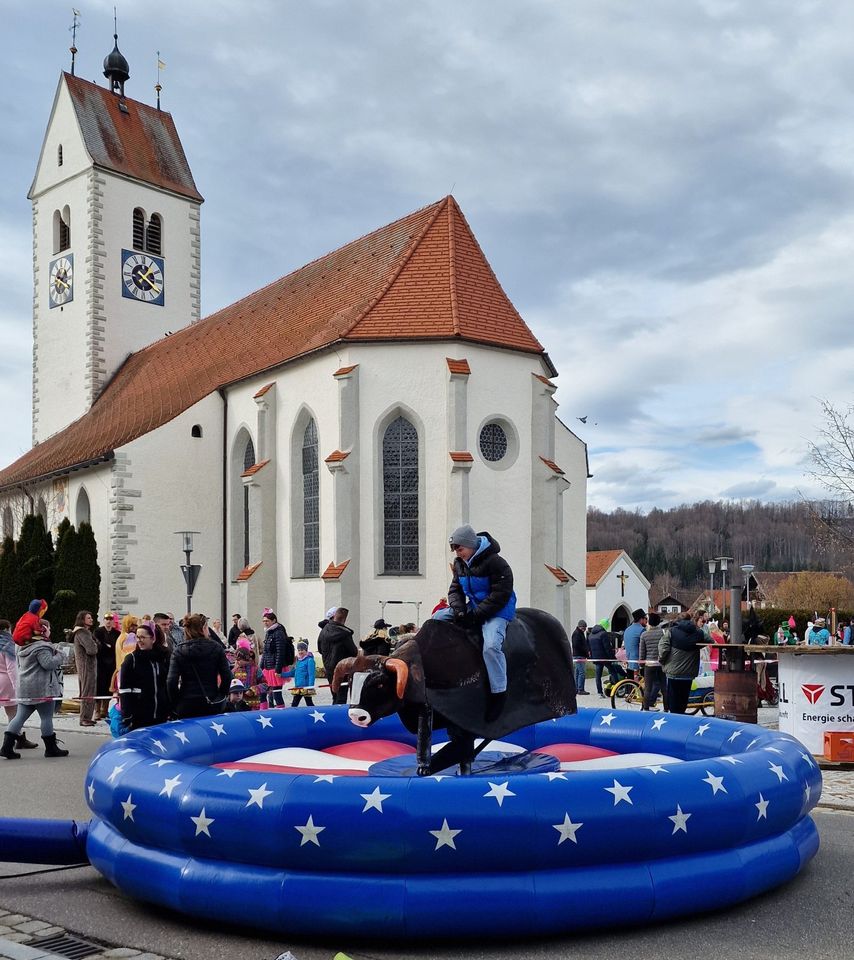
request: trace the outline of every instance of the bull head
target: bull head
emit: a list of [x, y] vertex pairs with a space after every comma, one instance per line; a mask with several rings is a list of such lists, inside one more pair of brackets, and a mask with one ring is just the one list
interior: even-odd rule
[[356, 725], [367, 728], [376, 721], [397, 711], [403, 702], [409, 675], [409, 669], [406, 663], [396, 658], [388, 658], [376, 667], [364, 672], [355, 672], [351, 678], [349, 719]]

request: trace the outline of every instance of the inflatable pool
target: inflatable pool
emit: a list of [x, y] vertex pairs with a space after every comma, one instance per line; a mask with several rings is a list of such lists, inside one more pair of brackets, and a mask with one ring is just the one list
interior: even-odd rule
[[264, 903], [253, 915], [253, 926], [278, 931], [288, 928], [296, 901], [309, 910], [315, 930], [330, 934], [395, 937], [526, 936], [578, 930], [610, 923], [617, 903], [622, 924], [642, 923], [729, 906], [790, 880], [818, 851], [818, 834], [808, 813], [821, 796], [821, 776], [813, 757], [794, 738], [761, 728], [708, 718], [614, 710], [591, 710], [526, 728], [484, 750], [472, 776], [413, 777], [414, 741], [394, 716], [363, 730], [351, 724], [343, 707], [252, 712], [172, 723], [127, 735], [97, 753], [86, 776], [86, 796], [93, 815], [86, 844], [90, 861], [115, 885], [130, 896], [221, 922], [233, 902]]

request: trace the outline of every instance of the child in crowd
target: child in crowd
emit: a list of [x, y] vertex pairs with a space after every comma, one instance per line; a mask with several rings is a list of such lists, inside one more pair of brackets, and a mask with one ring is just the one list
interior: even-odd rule
[[313, 706], [314, 688], [316, 674], [315, 661], [313, 654], [308, 650], [308, 645], [306, 641], [302, 640], [296, 644], [296, 660], [294, 666], [294, 685], [292, 689], [293, 697], [291, 706], [296, 707], [304, 697], [307, 706]]
[[231, 681], [228, 698], [224, 710], [225, 713], [249, 711], [251, 708], [244, 698], [244, 685], [241, 680], [236, 678]]
[[42, 620], [48, 608], [47, 602], [39, 599], [33, 599], [29, 605], [28, 611], [19, 618], [13, 632], [13, 641], [20, 646], [28, 643], [34, 638], [43, 636]]

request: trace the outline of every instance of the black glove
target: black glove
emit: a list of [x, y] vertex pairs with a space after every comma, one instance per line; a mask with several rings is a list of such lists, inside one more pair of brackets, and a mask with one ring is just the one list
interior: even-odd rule
[[479, 615], [476, 610], [471, 610], [466, 613], [465, 620], [465, 625], [468, 629], [477, 630], [484, 620]]
[[453, 613], [453, 618], [454, 622], [458, 625], [463, 625], [467, 622], [468, 614], [467, 610], [461, 610], [454, 608]]

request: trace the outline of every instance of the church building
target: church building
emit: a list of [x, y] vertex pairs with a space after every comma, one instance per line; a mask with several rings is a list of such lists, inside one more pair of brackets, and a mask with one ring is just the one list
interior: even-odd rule
[[503, 291], [458, 204], [450, 195], [313, 261], [201, 319], [201, 197], [170, 114], [125, 96], [129, 65], [116, 46], [104, 63], [105, 87], [69, 73], [61, 74], [30, 194], [33, 225], [33, 448], [0, 473], [2, 535], [17, 536], [25, 513], [40, 512], [51, 530], [64, 518], [93, 525], [102, 575], [102, 608], [141, 614], [186, 609], [181, 531], [193, 531], [191, 563], [202, 565], [191, 606], [216, 618], [240, 611], [259, 630], [261, 610], [270, 605], [292, 634], [313, 639], [326, 609], [345, 605], [359, 634], [384, 612], [390, 622], [424, 620], [447, 590], [450, 574], [449, 531], [465, 521], [493, 534], [514, 571], [519, 604], [544, 608], [568, 625], [585, 611], [587, 457], [585, 444], [558, 419], [553, 366], [547, 353]]

